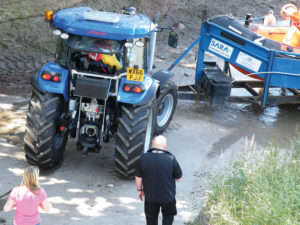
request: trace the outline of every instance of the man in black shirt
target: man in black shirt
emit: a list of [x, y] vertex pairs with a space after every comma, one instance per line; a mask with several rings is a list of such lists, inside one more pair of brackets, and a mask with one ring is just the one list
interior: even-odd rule
[[152, 142], [152, 149], [142, 155], [136, 167], [135, 174], [136, 184], [139, 198], [142, 200], [145, 195], [145, 203], [144, 208], [146, 216], [147, 225], [158, 225], [158, 215], [161, 207], [163, 218], [163, 225], [170, 225], [173, 223], [174, 217], [177, 213], [175, 196], [176, 194], [176, 186], [175, 181], [181, 180], [182, 174], [180, 166], [175, 157], [175, 156], [166, 150], [167, 145], [165, 136], [160, 135], [154, 138]]

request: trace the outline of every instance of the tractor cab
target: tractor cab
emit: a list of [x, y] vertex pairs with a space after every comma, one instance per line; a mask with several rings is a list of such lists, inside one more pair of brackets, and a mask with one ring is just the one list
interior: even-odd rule
[[99, 73], [105, 75], [113, 75], [123, 73], [127, 71], [126, 68], [135, 68], [145, 70], [147, 70], [147, 38], [133, 38], [135, 39], [121, 41], [105, 39], [99, 39], [91, 37], [86, 37], [71, 35], [67, 40], [60, 39], [58, 44], [56, 58], [56, 62], [63, 67], [68, 67], [68, 59], [69, 61], [69, 65], [72, 69], [83, 72]]
[[136, 15], [134, 10], [125, 10], [126, 14], [111, 13], [93, 10], [87, 7], [75, 8], [61, 10], [54, 14], [53, 18], [49, 19], [53, 30], [53, 34], [59, 36], [56, 54], [56, 63], [63, 67], [82, 72], [95, 73], [105, 75], [117, 75], [128, 72], [133, 72], [127, 78], [133, 81], [143, 81], [144, 77], [139, 75], [152, 69], [156, 35], [155, 30], [157, 25], [145, 15]]

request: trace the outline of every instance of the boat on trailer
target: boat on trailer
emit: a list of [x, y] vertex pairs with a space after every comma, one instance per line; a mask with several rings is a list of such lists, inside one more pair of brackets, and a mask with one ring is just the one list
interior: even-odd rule
[[[278, 51], [282, 51], [300, 54], [300, 13], [297, 9], [295, 5], [291, 4], [286, 4], [281, 10], [281, 15], [284, 20], [276, 21], [276, 19], [271, 22], [265, 22], [270, 15], [274, 18], [272, 10], [266, 16], [253, 19], [251, 15], [247, 15], [246, 20], [242, 21], [232, 17], [226, 16], [217, 16], [210, 19], [210, 21], [239, 35], [252, 41], [257, 44], [265, 47], [272, 50]], [[232, 64], [231, 65], [240, 72], [255, 79], [264, 80], [264, 77], [258, 74], [254, 74], [236, 65]], [[294, 58], [298, 58], [298, 56], [291, 55], [290, 57]], [[260, 20], [263, 23], [259, 23]]]

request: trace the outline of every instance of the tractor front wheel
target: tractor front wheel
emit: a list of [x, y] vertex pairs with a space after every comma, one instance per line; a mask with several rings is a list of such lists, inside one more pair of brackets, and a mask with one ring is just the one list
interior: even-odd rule
[[157, 100], [157, 109], [156, 118], [155, 135], [158, 135], [164, 132], [164, 131], [168, 126], [172, 118], [176, 108], [178, 96], [177, 87], [173, 81], [168, 81], [165, 85], [161, 87], [161, 91], [160, 95]]

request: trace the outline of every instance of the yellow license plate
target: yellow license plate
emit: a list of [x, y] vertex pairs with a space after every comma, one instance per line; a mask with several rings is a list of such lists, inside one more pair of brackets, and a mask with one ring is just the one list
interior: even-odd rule
[[136, 81], [140, 81], [141, 83], [144, 79], [144, 69], [137, 69], [131, 68], [127, 68], [127, 80]]

